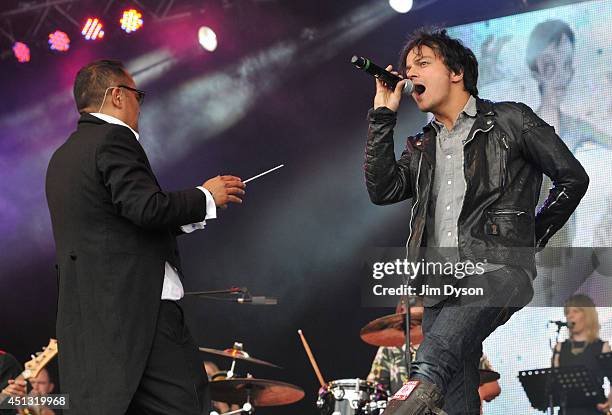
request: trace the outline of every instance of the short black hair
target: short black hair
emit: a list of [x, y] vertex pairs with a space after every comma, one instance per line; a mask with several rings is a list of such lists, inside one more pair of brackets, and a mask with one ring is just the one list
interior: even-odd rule
[[530, 35], [527, 45], [526, 58], [528, 66], [532, 72], [537, 72], [537, 57], [551, 44], [559, 45], [564, 35], [568, 38], [573, 47], [575, 43], [575, 36], [573, 31], [567, 23], [561, 20], [555, 19], [543, 21], [534, 27]]
[[73, 92], [78, 112], [80, 112], [89, 107], [99, 107], [102, 103], [105, 92], [108, 87], [114, 86], [128, 79], [128, 73], [123, 64], [117, 60], [98, 60], [90, 63], [78, 71], [75, 79]]
[[416, 48], [419, 54], [422, 46], [427, 46], [433, 50], [436, 55], [441, 57], [448, 69], [454, 73], [458, 73], [463, 72], [463, 79], [465, 90], [475, 97], [478, 96], [477, 82], [478, 78], [478, 62], [472, 50], [465, 46], [460, 40], [450, 37], [445, 29], [433, 28], [418, 28], [410, 37], [400, 53], [400, 58], [398, 66], [400, 74], [406, 76], [406, 60], [409, 52]]

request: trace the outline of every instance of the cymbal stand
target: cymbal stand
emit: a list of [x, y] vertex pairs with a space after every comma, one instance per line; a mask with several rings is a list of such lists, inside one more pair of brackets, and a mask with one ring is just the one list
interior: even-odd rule
[[236, 363], [236, 359], [234, 358], [232, 361], [230, 369], [227, 372], [227, 379], [231, 379], [234, 377], [235, 373], [234, 371]]
[[253, 414], [255, 410], [255, 408], [250, 402], [250, 391], [248, 388], [247, 393], [247, 401], [243, 404], [242, 408], [221, 414], [219, 414], [215, 411], [211, 411], [210, 415], [231, 415], [243, 413], [249, 414]]

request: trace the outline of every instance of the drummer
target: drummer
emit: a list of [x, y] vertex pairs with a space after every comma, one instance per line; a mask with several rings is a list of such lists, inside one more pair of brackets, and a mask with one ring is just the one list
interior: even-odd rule
[[[392, 395], [400, 389], [404, 382], [408, 380], [408, 375], [405, 357], [405, 344], [401, 347], [379, 347], [372, 364], [367, 380], [381, 385]], [[421, 325], [424, 308], [423, 307], [422, 298], [418, 297], [412, 299], [416, 302], [411, 307], [410, 355], [413, 360], [419, 346], [423, 339], [423, 335]], [[501, 388], [497, 380], [480, 385], [479, 390], [478, 389], [481, 401], [481, 412], [482, 410], [482, 401], [490, 402], [498, 396], [501, 392]], [[490, 363], [483, 353], [480, 362], [479, 369], [488, 370], [493, 370]], [[403, 300], [396, 308], [396, 313], [405, 313], [406, 309]]]
[[[401, 347], [379, 347], [372, 364], [367, 380], [380, 384], [392, 395], [398, 390], [408, 378], [407, 368], [405, 356], [405, 344]], [[411, 357], [413, 360], [419, 345], [423, 339], [423, 334], [421, 328], [421, 323], [424, 309], [421, 297], [416, 297], [415, 302], [411, 307], [410, 352]], [[396, 308], [396, 314], [402, 314], [406, 312], [405, 304], [402, 300]]]

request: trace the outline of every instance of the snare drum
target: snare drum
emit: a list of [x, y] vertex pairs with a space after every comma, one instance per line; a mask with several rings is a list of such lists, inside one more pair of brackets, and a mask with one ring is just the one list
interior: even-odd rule
[[321, 415], [380, 415], [386, 407], [388, 396], [387, 392], [381, 385], [368, 381], [357, 378], [355, 379], [341, 379], [330, 382], [319, 390], [319, 397], [316, 403]]

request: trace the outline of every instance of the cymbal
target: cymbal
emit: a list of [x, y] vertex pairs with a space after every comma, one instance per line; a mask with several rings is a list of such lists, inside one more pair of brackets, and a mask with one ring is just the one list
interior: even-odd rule
[[[385, 316], [374, 320], [365, 325], [360, 332], [360, 336], [363, 341], [369, 344], [377, 346], [400, 347], [405, 343], [405, 323], [406, 313], [400, 313]], [[412, 343], [417, 344], [422, 341], [422, 333], [421, 328], [423, 312], [421, 308], [411, 312], [411, 321], [410, 338]]]
[[300, 387], [284, 382], [271, 380], [251, 378], [233, 378], [228, 380], [210, 381], [211, 400], [233, 404], [241, 404], [246, 402], [248, 391], [250, 391], [250, 403], [254, 406], [277, 406], [290, 404], [301, 400], [305, 395], [304, 391]]
[[251, 357], [248, 353], [243, 350], [233, 348], [222, 350], [200, 347], [199, 350], [203, 352], [225, 357], [233, 359], [236, 359], [256, 364], [277, 368], [281, 369], [281, 367], [272, 363], [262, 360]]
[[498, 380], [500, 378], [500, 374], [499, 373], [492, 370], [485, 369], [481, 369], [479, 370], [480, 378], [480, 385], [494, 381]]

